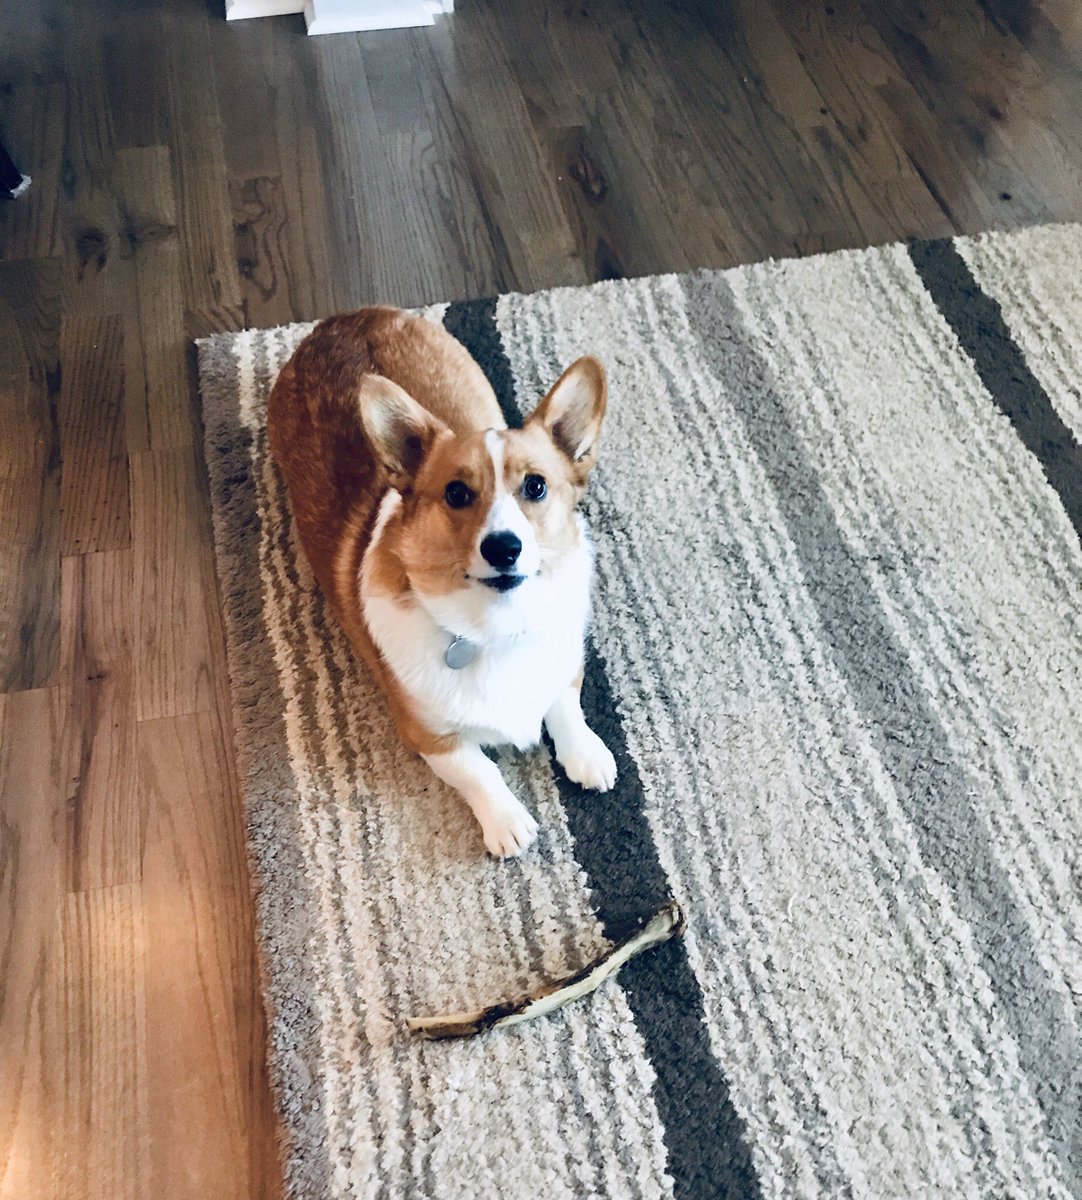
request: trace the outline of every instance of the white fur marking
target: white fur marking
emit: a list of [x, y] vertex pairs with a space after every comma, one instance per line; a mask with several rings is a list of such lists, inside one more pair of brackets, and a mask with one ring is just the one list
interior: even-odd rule
[[389, 520], [402, 504], [402, 496], [398, 491], [393, 489], [386, 492], [381, 500], [369, 542], [365, 549], [362, 560], [361, 573], [362, 610], [363, 610], [373, 568], [374, 554]]
[[523, 546], [516, 568], [517, 572], [529, 576], [536, 574], [540, 567], [541, 554], [533, 527], [523, 511], [518, 498], [507, 489], [504, 474], [504, 442], [500, 431], [491, 430], [485, 433], [485, 442], [495, 469], [495, 488], [493, 502], [481, 533], [470, 571], [471, 575], [481, 579], [494, 573], [480, 554], [480, 541], [490, 533], [507, 531], [515, 533]]
[[538, 828], [535, 819], [507, 787], [498, 768], [476, 744], [464, 743], [450, 753], [425, 755], [425, 760], [438, 777], [460, 792], [470, 806], [482, 829], [486, 850], [498, 857], [518, 856], [534, 840]]
[[506, 490], [504, 483], [504, 446], [502, 437], [499, 430], [488, 430], [484, 436], [485, 445], [488, 450], [493, 463], [495, 475], [495, 493], [497, 497]]
[[563, 766], [568, 778], [584, 787], [602, 791], [609, 791], [615, 783], [617, 771], [615, 759], [600, 737], [588, 727], [581, 709], [580, 688], [568, 687], [557, 699], [546, 715], [544, 723], [554, 742], [557, 760]]

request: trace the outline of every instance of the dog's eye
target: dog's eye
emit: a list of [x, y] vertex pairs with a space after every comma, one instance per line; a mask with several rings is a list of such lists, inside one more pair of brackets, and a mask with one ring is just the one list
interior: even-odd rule
[[452, 509], [459, 509], [467, 507], [472, 503], [475, 497], [471, 489], [461, 481], [456, 480], [449, 483], [445, 489], [445, 500]]
[[547, 484], [543, 477], [532, 474], [526, 476], [523, 486], [523, 493], [526, 499], [533, 501], [539, 501], [544, 498], [547, 492]]

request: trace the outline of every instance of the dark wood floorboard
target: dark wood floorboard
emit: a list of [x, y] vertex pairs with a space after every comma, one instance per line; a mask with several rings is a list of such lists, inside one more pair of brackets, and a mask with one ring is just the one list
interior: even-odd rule
[[469, 0], [430, 29], [306, 39], [300, 17], [225, 24], [218, 0], [9, 0], [0, 10], [0, 134], [35, 183], [23, 199], [0, 206], [0, 835], [21, 851], [0, 854], [0, 1042], [0, 1198], [277, 1196], [279, 1179], [233, 750], [191, 339], [213, 331], [307, 319], [370, 302], [414, 304], [829, 250], [1082, 217], [1082, 11], [1075, 0], [768, 0], [658, 2]]

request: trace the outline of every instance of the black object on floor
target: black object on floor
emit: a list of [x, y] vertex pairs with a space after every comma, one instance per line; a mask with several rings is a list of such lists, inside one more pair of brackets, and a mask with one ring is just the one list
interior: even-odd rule
[[23, 175], [12, 159], [5, 146], [0, 141], [0, 195], [4, 198], [12, 198], [22, 192], [29, 183], [29, 178]]

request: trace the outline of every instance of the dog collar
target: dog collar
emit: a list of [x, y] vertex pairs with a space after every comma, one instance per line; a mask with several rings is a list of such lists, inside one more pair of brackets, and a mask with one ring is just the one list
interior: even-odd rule
[[445, 651], [444, 660], [447, 666], [453, 670], [461, 670], [474, 661], [480, 650], [480, 646], [460, 635], [455, 637]]

